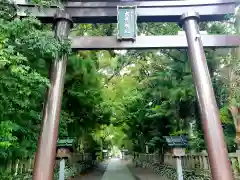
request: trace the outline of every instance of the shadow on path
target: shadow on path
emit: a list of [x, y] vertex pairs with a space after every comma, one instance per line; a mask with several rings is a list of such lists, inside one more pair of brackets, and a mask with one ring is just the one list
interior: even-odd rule
[[105, 173], [107, 166], [107, 162], [102, 162], [104, 163], [101, 163], [90, 169], [85, 173], [83, 173], [76, 177], [71, 180], [101, 180], [104, 173]]
[[146, 168], [136, 167], [132, 163], [128, 163], [128, 168], [136, 180], [169, 180], [155, 173], [151, 170]]

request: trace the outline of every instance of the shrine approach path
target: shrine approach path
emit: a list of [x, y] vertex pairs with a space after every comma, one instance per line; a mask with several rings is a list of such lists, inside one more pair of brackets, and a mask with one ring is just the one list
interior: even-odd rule
[[108, 164], [104, 167], [105, 165], [103, 164], [97, 167], [87, 174], [76, 178], [73, 180], [167, 180], [167, 179], [160, 176], [148, 169], [141, 168], [137, 168], [128, 161], [121, 160], [117, 158], [114, 158], [109, 160]]

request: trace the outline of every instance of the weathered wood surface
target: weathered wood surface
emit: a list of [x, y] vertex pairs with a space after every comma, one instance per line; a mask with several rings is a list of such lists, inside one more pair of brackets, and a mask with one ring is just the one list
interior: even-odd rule
[[[226, 15], [233, 14], [235, 10], [236, 1], [232, 0], [213, 0], [209, 1], [195, 0], [189, 1], [150, 1], [118, 2], [80, 2], [82, 1], [74, 2], [68, 2], [64, 5], [66, 10], [73, 19], [75, 23], [117, 23], [117, 6], [133, 5], [137, 5], [138, 22], [179, 22], [181, 15], [186, 12], [191, 11], [195, 11], [199, 13], [201, 17], [201, 21], [209, 21], [224, 20], [226, 17]], [[25, 0], [16, 0], [18, 7], [18, 15], [23, 17], [27, 15], [26, 11], [27, 12], [39, 18], [44, 22], [53, 22], [55, 13], [58, 8], [57, 5], [53, 5], [49, 8], [39, 8], [29, 3]]]

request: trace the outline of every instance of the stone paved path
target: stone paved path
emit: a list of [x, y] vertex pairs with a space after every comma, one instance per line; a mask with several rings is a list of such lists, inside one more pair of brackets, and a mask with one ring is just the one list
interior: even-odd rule
[[73, 179], [74, 180], [101, 180], [102, 177], [105, 172], [107, 165], [108, 167], [107, 163], [103, 163], [99, 165], [92, 170], [91, 170], [85, 174], [83, 174]]
[[74, 179], [75, 180], [167, 180], [152, 172], [151, 170], [140, 168], [135, 168], [133, 165], [129, 164], [129, 162], [118, 159], [111, 159], [105, 169], [102, 165], [85, 175], [83, 175]]
[[135, 177], [136, 180], [167, 180], [166, 178], [162, 177], [159, 175], [158, 175], [152, 171], [153, 170], [137, 167], [136, 169], [136, 167], [132, 165], [128, 165], [128, 167], [131, 172]]
[[112, 159], [108, 165], [108, 166], [101, 180], [135, 180], [134, 176], [132, 174], [127, 167], [125, 162], [118, 159]]

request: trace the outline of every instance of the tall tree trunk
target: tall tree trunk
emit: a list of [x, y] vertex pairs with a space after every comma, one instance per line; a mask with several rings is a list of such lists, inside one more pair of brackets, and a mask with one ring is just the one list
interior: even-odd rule
[[232, 106], [230, 107], [230, 111], [231, 113], [233, 118], [236, 131], [236, 135], [235, 139], [237, 146], [238, 150], [240, 150], [240, 108], [238, 107]]
[[15, 171], [14, 176], [18, 175], [19, 163], [19, 159], [16, 160]]
[[[240, 150], [240, 107], [236, 107], [236, 105], [234, 105], [230, 104], [230, 109], [232, 116], [233, 117], [236, 130], [236, 142], [238, 150]], [[237, 34], [240, 34], [240, 8], [239, 8], [236, 14], [236, 18], [235, 27]], [[234, 58], [237, 58], [233, 61], [237, 61], [240, 60], [240, 47], [239, 47], [235, 49], [234, 50], [234, 55], [233, 53]], [[231, 92], [230, 96], [230, 98], [235, 98], [231, 96], [234, 96]], [[230, 88], [229, 86], [230, 90], [232, 87], [232, 83], [236, 83], [237, 82], [232, 82]], [[238, 84], [237, 86], [233, 88], [239, 88]], [[235, 78], [232, 80], [235, 81]], [[236, 73], [235, 75], [237, 75]]]

